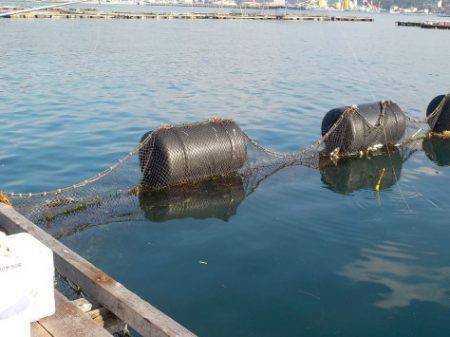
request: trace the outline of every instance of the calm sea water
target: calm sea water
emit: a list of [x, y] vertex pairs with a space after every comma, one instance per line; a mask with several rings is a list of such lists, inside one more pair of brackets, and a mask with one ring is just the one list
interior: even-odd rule
[[[319, 137], [322, 114], [334, 107], [391, 98], [412, 115], [420, 117], [433, 96], [450, 91], [450, 36], [448, 32], [396, 27], [393, 23], [400, 18], [377, 14], [375, 23], [252, 22], [248, 21], [190, 21], [0, 20], [0, 185], [3, 190], [30, 192], [52, 189], [77, 182], [104, 169], [136, 145], [143, 133], [167, 122], [172, 124], [217, 116], [234, 118], [242, 128], [264, 145], [283, 152], [304, 148]], [[388, 177], [385, 188], [377, 196], [365, 174], [384, 162], [350, 162], [343, 170], [323, 172], [297, 167], [288, 168], [269, 177], [247, 198], [236, 196], [227, 208], [220, 193], [209, 199], [193, 196], [194, 201], [219, 205], [204, 209], [201, 214], [177, 212], [179, 200], [157, 212], [143, 209], [141, 221], [113, 221], [63, 238], [63, 242], [200, 336], [445, 336], [450, 334], [450, 233], [448, 188], [450, 180], [448, 144], [428, 144], [405, 162], [395, 161], [396, 177]]]

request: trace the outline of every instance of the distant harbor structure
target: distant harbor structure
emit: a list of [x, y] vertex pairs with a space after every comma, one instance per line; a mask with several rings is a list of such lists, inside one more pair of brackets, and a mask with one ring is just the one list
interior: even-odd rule
[[416, 27], [424, 28], [429, 29], [450, 29], [450, 22], [438, 22], [434, 21], [420, 22], [405, 22], [400, 21], [396, 22], [397, 26]]
[[[406, 14], [410, 13], [433, 14], [450, 15], [450, 0], [434, 0], [425, 4], [403, 8], [393, 4], [390, 8], [383, 8], [380, 1], [372, 0], [100, 0], [101, 4], [153, 6], [193, 7], [216, 8], [237, 8], [241, 10], [246, 9], [270, 9], [313, 10], [346, 11], [373, 13], [386, 12], [393, 14]], [[97, 0], [85, 0], [82, 2], [95, 3]]]
[[374, 18], [365, 16], [351, 16], [347, 15], [343, 16], [321, 15], [291, 14], [251, 13], [253, 14], [239, 13], [166, 13], [136, 12], [100, 12], [95, 9], [67, 8], [52, 8], [42, 9], [37, 11], [32, 8], [5, 6], [0, 8], [0, 17], [14, 19], [174, 19], [197, 20], [206, 20], [210, 19], [217, 20], [266, 20], [301, 21], [335, 21], [358, 22], [373, 22]]
[[390, 7], [389, 12], [391, 14], [411, 14], [418, 13], [427, 14], [432, 14], [432, 12], [444, 14], [450, 14], [450, 0], [439, 0], [437, 1], [436, 1], [434, 6], [425, 7], [421, 9], [417, 8], [419, 7], [412, 6], [405, 8], [399, 7], [401, 6], [394, 5]]
[[386, 11], [392, 14], [407, 13], [420, 13], [424, 14], [441, 13], [450, 15], [450, 0], [434, 0], [434, 4], [430, 2], [420, 8], [414, 7], [404, 8], [394, 5], [390, 8], [383, 8], [380, 1], [370, 0], [298, 0], [295, 3], [287, 1], [275, 0], [106, 0], [107, 3], [123, 3], [156, 6], [180, 6], [232, 8], [255, 8], [259, 9], [272, 8], [281, 8], [313, 10], [315, 9], [324, 10], [351, 11], [370, 12], [377, 12]]
[[298, 0], [294, 3], [284, 0], [198, 0], [106, 0], [106, 3], [120, 3], [155, 6], [182, 6], [203, 7], [236, 8], [253, 8], [257, 9], [274, 8], [305, 9], [309, 10], [314, 9], [352, 11], [379, 12], [381, 8], [379, 4], [364, 0], [360, 5], [357, 0]]

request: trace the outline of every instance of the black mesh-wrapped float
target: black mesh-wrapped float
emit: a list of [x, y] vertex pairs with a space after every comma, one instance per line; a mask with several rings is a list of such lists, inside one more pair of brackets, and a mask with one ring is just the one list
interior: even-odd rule
[[343, 114], [346, 110], [350, 109], [331, 134], [325, 140], [325, 149], [328, 153], [338, 148], [340, 153], [351, 154], [366, 150], [372, 147], [382, 145], [395, 145], [401, 140], [405, 133], [406, 127], [406, 115], [396, 103], [388, 101], [358, 105], [355, 109], [348, 107], [344, 107], [331, 110], [324, 117], [322, 123], [322, 136], [326, 135]]
[[428, 158], [434, 162], [439, 166], [450, 166], [450, 139], [445, 139], [433, 137], [434, 138], [427, 138], [423, 140], [422, 147]]
[[198, 183], [187, 186], [179, 186], [171, 188], [151, 191], [139, 194], [139, 200], [140, 206], [149, 220], [156, 222], [161, 222], [174, 219], [187, 218], [205, 219], [208, 218], [217, 218], [226, 221], [232, 216], [235, 215], [238, 207], [245, 197], [245, 191], [242, 179], [239, 175], [231, 175], [231, 176], [205, 180]]
[[385, 189], [391, 187], [399, 180], [403, 162], [402, 157], [398, 149], [394, 148], [390, 148], [388, 153], [384, 153], [371, 158], [364, 157], [360, 158], [343, 158], [339, 160], [338, 165], [329, 162], [329, 159], [323, 158], [320, 164], [321, 177], [322, 181], [327, 187], [336, 192], [342, 194], [348, 194], [361, 189], [373, 189], [380, 177], [382, 169], [386, 169], [384, 175], [381, 181], [380, 189]]
[[446, 95], [440, 95], [434, 98], [428, 105], [426, 113], [429, 126], [430, 124], [431, 131], [438, 133], [446, 131], [450, 131], [450, 94]]
[[152, 187], [165, 187], [198, 181], [209, 177], [222, 176], [238, 171], [243, 165], [247, 158], [246, 136], [233, 120], [213, 119], [204, 122], [188, 124], [158, 129], [144, 136], [143, 139], [148, 138], [139, 152], [140, 164], [143, 175], [143, 184]]

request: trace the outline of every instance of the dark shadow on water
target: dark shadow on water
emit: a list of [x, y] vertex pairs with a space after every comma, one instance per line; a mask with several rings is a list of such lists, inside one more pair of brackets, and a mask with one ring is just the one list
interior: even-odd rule
[[439, 166], [450, 166], [450, 139], [434, 138], [428, 138], [423, 140], [422, 147], [428, 158]]
[[337, 193], [344, 194], [349, 194], [355, 191], [363, 189], [373, 189], [377, 182], [383, 169], [385, 169], [384, 177], [381, 179], [380, 190], [392, 187], [399, 180], [404, 160], [401, 153], [397, 148], [389, 149], [389, 153], [383, 153], [370, 158], [365, 157], [361, 158], [346, 158], [340, 159], [336, 166], [330, 162], [328, 158], [321, 159], [320, 168], [322, 182], [331, 190]]
[[236, 214], [238, 207], [245, 197], [245, 191], [242, 178], [238, 175], [232, 175], [234, 176], [212, 180], [203, 181], [193, 185], [176, 187], [168, 189], [139, 193], [139, 204], [147, 219], [154, 222], [162, 222], [175, 219], [189, 218], [200, 219], [215, 218], [227, 221]]

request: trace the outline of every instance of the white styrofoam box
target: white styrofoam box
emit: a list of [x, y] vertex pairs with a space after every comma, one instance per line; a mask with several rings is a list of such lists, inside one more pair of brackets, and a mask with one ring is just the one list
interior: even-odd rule
[[21, 258], [15, 254], [13, 249], [8, 245], [6, 236], [0, 232], [0, 335], [11, 337], [28, 337], [30, 334], [30, 321], [28, 317], [28, 310], [29, 304], [28, 291], [26, 279], [26, 272]]
[[7, 244], [6, 236], [2, 233], [0, 235], [0, 313], [15, 305], [22, 297], [26, 295], [26, 291], [25, 272], [21, 258], [14, 254], [10, 247]]
[[27, 291], [27, 295], [30, 301], [30, 304], [27, 311], [29, 319], [32, 322], [51, 315], [55, 313], [54, 286], [54, 271], [53, 254], [51, 250], [32, 236], [26, 233], [18, 234], [7, 236], [7, 244], [10, 248], [11, 252], [21, 260], [24, 268], [24, 274]]
[[2, 336], [15, 337], [30, 337], [31, 334], [30, 323], [28, 315], [28, 310], [30, 303], [28, 296], [24, 295], [12, 306], [7, 309], [0, 312], [0, 332]]

